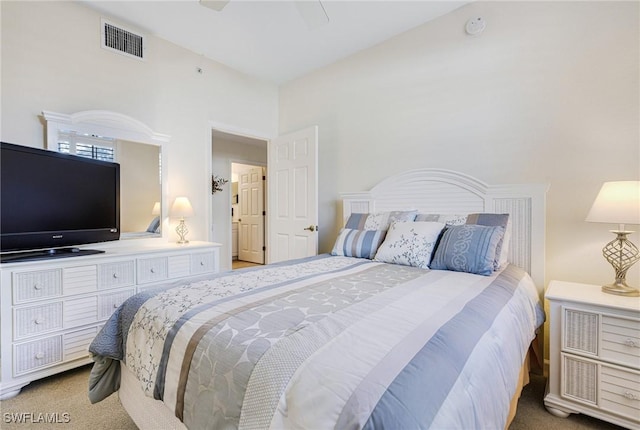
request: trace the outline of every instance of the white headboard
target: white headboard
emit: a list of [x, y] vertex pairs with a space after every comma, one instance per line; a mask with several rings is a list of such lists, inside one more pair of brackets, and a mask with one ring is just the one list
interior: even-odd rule
[[341, 193], [343, 204], [343, 226], [351, 213], [363, 213], [396, 210], [416, 209], [423, 213], [462, 214], [478, 212], [509, 213], [512, 227], [509, 261], [529, 272], [541, 293], [545, 280], [544, 258], [545, 242], [545, 200], [548, 184], [489, 185], [468, 175], [445, 169], [424, 168], [404, 172], [387, 178], [366, 192]]

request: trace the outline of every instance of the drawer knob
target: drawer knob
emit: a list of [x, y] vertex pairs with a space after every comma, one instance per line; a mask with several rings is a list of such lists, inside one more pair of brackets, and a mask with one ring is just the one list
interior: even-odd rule
[[37, 353], [36, 353], [34, 357], [36, 358], [34, 359], [40, 360], [44, 358], [45, 356], [44, 352], [39, 352]]
[[153, 268], [151, 268], [150, 271], [151, 273], [155, 273], [155, 269]]
[[202, 261], [200, 261], [200, 266], [204, 266], [204, 262]]
[[117, 273], [113, 273], [113, 278], [116, 279], [118, 278], [118, 274]]
[[626, 398], [630, 400], [639, 400], [640, 398], [640, 396], [636, 395], [633, 393], [629, 391], [624, 391], [626, 392], [622, 395]]
[[631, 339], [626, 339], [624, 342], [625, 345], [631, 347], [637, 347], [640, 345], [637, 342]]
[[42, 286], [38, 284], [34, 284], [33, 288], [36, 290], [41, 290], [42, 288]]
[[114, 303], [113, 306], [114, 309], [116, 309], [120, 306], [116, 303]]
[[34, 322], [36, 325], [40, 325], [40, 324], [44, 323], [44, 319], [40, 318], [36, 318], [34, 321]]

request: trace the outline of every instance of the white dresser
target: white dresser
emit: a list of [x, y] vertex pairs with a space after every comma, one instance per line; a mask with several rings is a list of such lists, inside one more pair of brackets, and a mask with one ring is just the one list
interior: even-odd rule
[[565, 417], [572, 413], [583, 413], [624, 427], [636, 429], [640, 428], [640, 298], [619, 296], [603, 293], [600, 286], [556, 281], [551, 281], [545, 295], [550, 307], [550, 370], [547, 391], [544, 400], [547, 410], [556, 416]]
[[104, 254], [14, 263], [1, 264], [0, 319], [0, 400], [17, 395], [21, 388], [32, 381], [91, 362], [87, 348], [105, 321], [122, 302], [137, 292], [167, 282], [219, 271], [219, 243], [192, 242], [184, 246], [168, 243], [147, 246], [119, 244], [96, 244], [89, 247], [106, 250]]

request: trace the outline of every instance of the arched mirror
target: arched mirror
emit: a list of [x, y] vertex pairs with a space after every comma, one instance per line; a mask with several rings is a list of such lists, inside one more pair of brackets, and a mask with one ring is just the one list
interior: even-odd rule
[[122, 114], [108, 111], [95, 110], [80, 112], [68, 115], [43, 110], [47, 131], [47, 149], [61, 152], [65, 152], [110, 161], [114, 161], [120, 163], [121, 227], [121, 239], [162, 237], [162, 220], [167, 216], [166, 193], [166, 181], [164, 169], [165, 146], [170, 140], [170, 136], [153, 132], [149, 127], [137, 120]]

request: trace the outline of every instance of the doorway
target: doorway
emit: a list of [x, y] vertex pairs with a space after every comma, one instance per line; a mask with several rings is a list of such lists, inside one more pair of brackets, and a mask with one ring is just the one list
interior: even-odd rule
[[248, 263], [261, 265], [265, 263], [265, 196], [266, 168], [261, 166], [237, 163], [231, 163], [232, 179], [231, 189], [232, 233], [232, 268], [246, 267]]
[[[210, 174], [230, 181], [222, 186], [222, 190], [210, 195], [210, 206], [209, 219], [210, 231], [208, 241], [220, 243], [220, 271], [227, 271], [233, 268], [232, 262], [236, 260], [237, 256], [232, 257], [232, 244], [237, 241], [232, 232], [232, 201], [236, 202], [233, 196], [239, 192], [234, 189], [234, 182], [238, 182], [236, 177], [232, 173], [232, 164], [263, 167], [267, 171], [267, 139], [256, 137], [253, 133], [237, 131], [230, 127], [225, 128], [232, 131], [223, 131], [221, 126], [217, 124], [212, 124], [211, 139], [211, 167]], [[234, 208], [234, 218], [236, 214], [238, 209]]]

